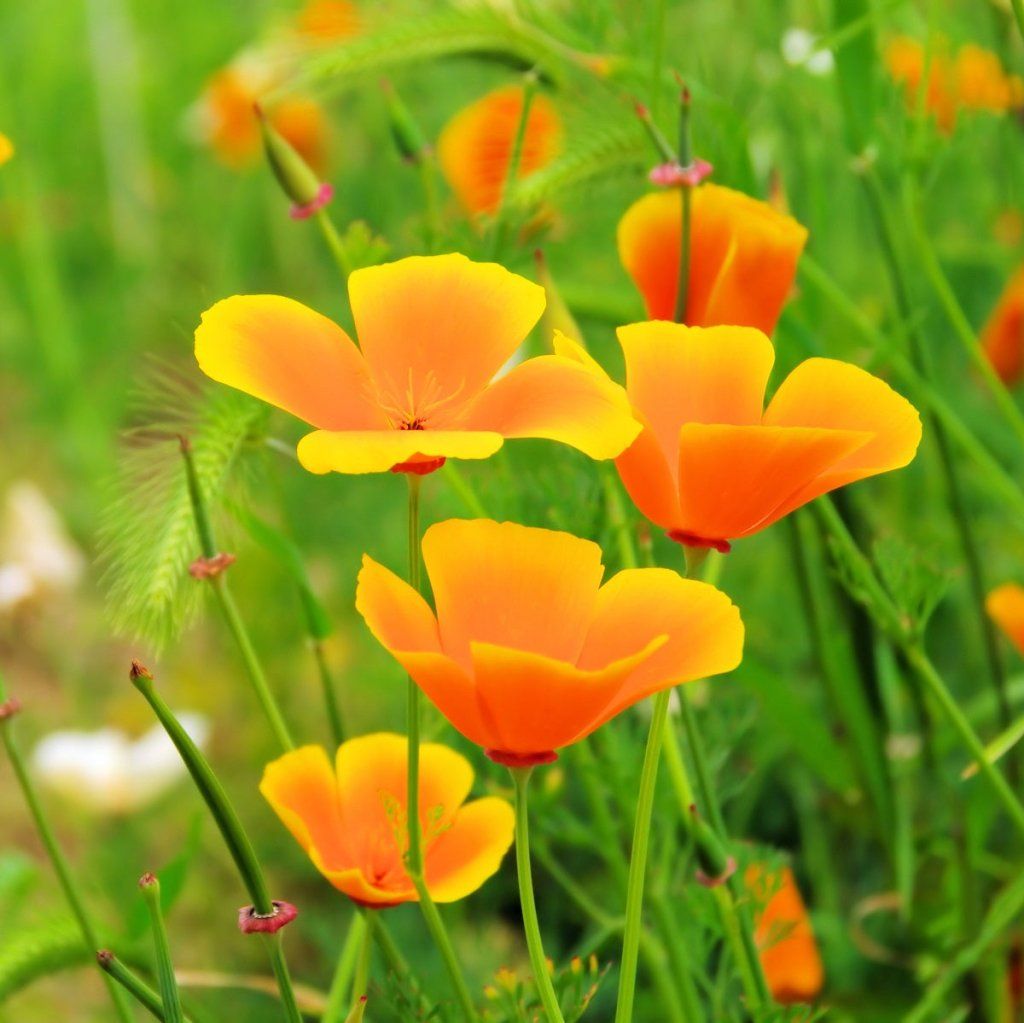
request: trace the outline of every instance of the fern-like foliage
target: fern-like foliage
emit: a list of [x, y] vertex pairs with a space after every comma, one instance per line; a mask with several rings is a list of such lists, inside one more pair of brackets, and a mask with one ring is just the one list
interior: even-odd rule
[[18, 927], [16, 939], [0, 942], [0, 1004], [37, 979], [90, 962], [94, 953], [85, 947], [80, 930], [70, 918], [58, 918], [39, 925]]
[[213, 509], [234, 477], [244, 442], [257, 438], [268, 414], [267, 407], [237, 392], [222, 387], [198, 386], [164, 366], [154, 366], [143, 380], [134, 405], [137, 424], [127, 431], [118, 475], [101, 528], [101, 553], [114, 628], [142, 639], [159, 648], [175, 637], [196, 607], [201, 591], [186, 570], [199, 551], [180, 452], [180, 437], [185, 436], [191, 441], [200, 486]]

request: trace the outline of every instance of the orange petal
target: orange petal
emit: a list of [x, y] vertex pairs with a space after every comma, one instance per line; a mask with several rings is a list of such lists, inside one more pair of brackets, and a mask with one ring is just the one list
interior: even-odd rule
[[681, 426], [689, 422], [746, 425], [760, 423], [766, 385], [774, 360], [774, 350], [768, 338], [760, 331], [744, 327], [693, 328], [668, 322], [654, 321], [620, 327], [617, 332], [626, 362], [627, 392], [630, 401], [654, 432], [669, 465], [675, 464]]
[[319, 431], [305, 436], [299, 443], [297, 451], [299, 462], [310, 472], [321, 474], [333, 471], [351, 474], [360, 474], [387, 471], [393, 467], [411, 460], [416, 456], [482, 459], [494, 454], [503, 444], [500, 433], [440, 430], [386, 430], [373, 431], [354, 430], [341, 432]]
[[[524, 92], [521, 86], [510, 86], [493, 91], [456, 114], [443, 129], [438, 141], [438, 155], [442, 172], [463, 206], [472, 213], [491, 212], [497, 207], [503, 190], [522, 114]], [[561, 125], [555, 109], [544, 95], [534, 95], [524, 131], [517, 177], [522, 178], [548, 164], [560, 149]]]
[[1024, 267], [1012, 277], [982, 330], [980, 339], [984, 352], [1001, 380], [1009, 386], [1018, 382], [1024, 374]]
[[606, 721], [631, 704], [663, 688], [733, 670], [742, 658], [744, 627], [738, 610], [726, 595], [708, 584], [683, 578], [666, 568], [627, 569], [614, 576], [600, 589], [596, 609], [579, 662], [580, 667], [593, 669], [626, 657], [661, 635], [667, 637], [666, 642], [631, 673], [627, 683], [601, 718]]
[[365, 554], [357, 581], [356, 608], [363, 617], [375, 638], [389, 650], [422, 651], [441, 652], [436, 619], [427, 602], [413, 587]]
[[452, 902], [469, 895], [496, 873], [513, 840], [514, 828], [514, 812], [506, 800], [489, 797], [466, 804], [459, 810], [451, 826], [432, 843], [425, 853], [425, 870], [428, 889], [436, 902]]
[[471, 429], [491, 430], [507, 437], [540, 437], [565, 443], [596, 459], [616, 457], [634, 438], [641, 429], [631, 414], [629, 402], [623, 389], [604, 374], [599, 374], [581, 363], [558, 354], [529, 359], [484, 389], [467, 412], [465, 421], [459, 424]]
[[351, 851], [341, 819], [336, 781], [329, 759], [322, 747], [310, 745], [293, 750], [267, 765], [259, 787], [260, 791], [299, 844], [310, 856], [315, 853], [319, 862], [330, 868], [351, 864]]
[[470, 641], [497, 644], [573, 663], [578, 656], [603, 572], [601, 549], [594, 543], [560, 532], [486, 520], [451, 520], [431, 526], [425, 533], [422, 545], [424, 560], [434, 594], [443, 651], [468, 668]]
[[437, 256], [413, 256], [388, 264], [356, 270], [349, 278], [349, 295], [361, 348], [384, 400], [401, 416], [419, 418], [427, 429], [441, 428], [493, 378], [537, 322], [545, 305], [544, 289], [494, 263], [476, 263], [457, 253]]
[[676, 456], [669, 462], [653, 430], [645, 424], [639, 436], [627, 450], [616, 459], [616, 466], [623, 484], [637, 508], [652, 522], [667, 530], [680, 527], [681, 517], [678, 488], [675, 476]]
[[996, 588], [988, 594], [985, 604], [988, 614], [1004, 633], [1020, 653], [1024, 654], [1024, 587], [1008, 582]]
[[782, 382], [764, 415], [765, 426], [804, 427], [846, 431], [861, 431], [872, 435], [870, 439], [791, 497], [778, 514], [782, 514], [842, 485], [905, 466], [914, 458], [921, 438], [921, 419], [916, 409], [882, 380], [851, 364], [829, 359], [813, 358], [802, 363]]
[[824, 473], [872, 439], [866, 432], [788, 427], [706, 425], [691, 423], [680, 430], [679, 463], [680, 499], [682, 530], [709, 540], [732, 539], [747, 535], [777, 519], [780, 508], [792, 508], [791, 499]]
[[658, 636], [641, 649], [598, 670], [587, 671], [570, 664], [537, 654], [484, 643], [472, 643], [473, 672], [483, 717], [500, 740], [491, 747], [507, 753], [527, 755], [555, 750], [572, 742], [583, 733], [588, 732], [620, 691], [632, 672], [659, 649], [666, 639]]
[[387, 887], [370, 883], [360, 869], [354, 868], [339, 870], [326, 869], [318, 866], [321, 872], [330, 883], [360, 905], [381, 908], [391, 907], [401, 903], [420, 901], [412, 883], [405, 874], [404, 883], [395, 875], [387, 879], [392, 883]]
[[203, 313], [201, 325], [195, 330], [195, 355], [201, 369], [212, 379], [230, 385], [285, 410], [321, 429], [342, 430], [362, 430], [383, 427], [386, 421], [374, 404], [373, 391], [365, 362], [347, 334], [332, 321], [294, 300], [274, 295], [236, 296], [220, 301]]
[[679, 254], [681, 230], [680, 215], [680, 198], [675, 188], [645, 195], [630, 206], [619, 222], [617, 230], [617, 243], [621, 263], [644, 298], [648, 318], [660, 320], [673, 320], [678, 282]]

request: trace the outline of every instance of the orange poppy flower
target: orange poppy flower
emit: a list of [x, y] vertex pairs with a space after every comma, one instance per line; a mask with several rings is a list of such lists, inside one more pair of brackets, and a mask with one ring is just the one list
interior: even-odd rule
[[[475, 214], [494, 212], [500, 201], [522, 113], [524, 92], [522, 86], [510, 86], [493, 91], [456, 114], [443, 129], [438, 142], [438, 154], [442, 172], [464, 208]], [[536, 95], [532, 101], [524, 132], [517, 177], [523, 178], [547, 165], [559, 152], [561, 137], [561, 122], [554, 107], [544, 95]]]
[[994, 621], [1020, 653], [1024, 655], [1024, 587], [1014, 583], [1006, 583], [992, 590], [986, 598], [986, 609], [990, 617]]
[[763, 970], [774, 1000], [782, 1004], [811, 1003], [821, 991], [824, 981], [824, 968], [806, 908], [790, 867], [784, 867], [771, 873], [761, 864], [752, 864], [745, 873], [745, 884], [761, 907], [756, 915], [755, 938]]
[[[918, 411], [880, 379], [851, 364], [817, 357], [803, 362], [782, 382], [767, 408], [761, 411], [775, 352], [767, 336], [754, 328], [726, 326], [702, 328], [657, 321], [624, 326], [617, 332], [625, 355], [628, 396], [644, 426], [639, 438], [616, 460], [620, 477], [640, 511], [683, 545], [729, 550], [731, 540], [755, 533], [811, 500], [842, 485], [906, 465], [913, 459], [922, 433]], [[589, 359], [593, 372], [603, 372]]]
[[487, 520], [450, 520], [428, 528], [421, 548], [437, 606], [436, 615], [415, 589], [366, 556], [358, 580], [356, 605], [371, 631], [455, 727], [499, 763], [514, 765], [551, 762], [557, 750], [582, 738], [632, 704], [669, 686], [734, 669], [742, 657], [743, 627], [737, 608], [717, 589], [658, 567], [621, 571], [602, 586], [602, 552], [596, 544], [565, 533]]
[[[419, 899], [405, 868], [407, 791], [407, 738], [392, 733], [377, 733], [346, 741], [338, 750], [333, 768], [323, 747], [307, 746], [292, 751], [267, 765], [259, 789], [324, 878], [358, 904], [380, 909]], [[514, 814], [505, 800], [490, 796], [465, 804], [473, 781], [473, 770], [466, 758], [445, 746], [427, 743], [420, 746], [419, 801], [427, 888], [436, 902], [451, 902], [471, 894], [496, 872], [513, 839]]]
[[[713, 184], [705, 184], [692, 190], [691, 231], [691, 268], [687, 300], [686, 323], [698, 326], [729, 324], [756, 327], [771, 334], [792, 287], [797, 262], [807, 239], [807, 230], [793, 218], [741, 192]], [[636, 201], [619, 221], [617, 236], [620, 260], [642, 294], [650, 319], [673, 320], [677, 298], [681, 239], [681, 191], [673, 188], [649, 194]]]
[[980, 334], [982, 348], [996, 373], [1005, 384], [1012, 385], [1018, 382], [1024, 374], [1024, 266], [1012, 277]]
[[309, 0], [295, 18], [296, 27], [300, 33], [312, 42], [327, 43], [354, 35], [359, 31], [360, 23], [358, 8], [347, 0]]
[[[196, 107], [196, 119], [201, 137], [226, 166], [241, 168], [255, 163], [261, 152], [261, 136], [254, 107], [277, 80], [270, 60], [261, 55], [247, 54], [212, 76]], [[303, 97], [294, 97], [276, 104], [265, 112], [269, 122], [300, 154], [317, 171], [325, 166], [326, 124], [322, 109], [313, 100]]]
[[545, 305], [543, 288], [495, 264], [472, 262], [460, 254], [428, 257], [411, 257], [389, 264], [357, 270], [349, 277], [349, 296], [361, 348], [335, 323], [294, 300], [278, 296], [236, 296], [219, 302], [205, 312], [195, 335], [196, 358], [206, 374], [286, 410], [317, 428], [298, 443], [299, 462], [313, 473], [430, 472], [450, 457], [477, 459], [493, 455], [508, 437], [540, 437], [564, 442], [599, 460], [618, 455], [639, 431], [622, 388], [562, 354], [527, 359], [498, 380], [492, 379], [536, 323]]

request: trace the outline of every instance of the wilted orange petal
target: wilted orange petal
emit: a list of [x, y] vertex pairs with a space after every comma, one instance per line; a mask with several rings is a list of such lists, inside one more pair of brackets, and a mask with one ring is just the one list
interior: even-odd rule
[[322, 429], [370, 429], [386, 427], [386, 421], [373, 402], [373, 391], [365, 362], [348, 335], [332, 321], [294, 300], [274, 295], [234, 296], [216, 303], [204, 313], [195, 334], [195, 356], [201, 368], [209, 377], [258, 397]]
[[469, 459], [487, 458], [502, 446], [503, 438], [498, 433], [441, 430], [410, 430], [382, 429], [375, 431], [346, 430], [342, 432], [320, 431], [307, 435], [300, 440], [297, 450], [299, 461], [310, 472], [321, 474], [333, 471], [351, 474], [382, 472], [412, 460], [415, 455]]
[[484, 798], [462, 806], [453, 822], [427, 849], [425, 857], [425, 871], [428, 890], [436, 902], [449, 902], [458, 900], [473, 892], [497, 871], [505, 854], [511, 846], [514, 832], [514, 812], [505, 800], [497, 798]]
[[389, 264], [357, 270], [349, 277], [349, 295], [361, 348], [384, 400], [397, 412], [421, 419], [426, 429], [444, 427], [452, 415], [479, 392], [500, 369], [537, 322], [546, 303], [543, 288], [493, 263], [475, 263], [460, 254], [428, 257], [409, 257]]
[[1008, 385], [1016, 384], [1024, 374], [1024, 268], [1020, 268], [1011, 278], [980, 334], [980, 341], [987, 357], [1001, 380]]
[[422, 542], [424, 560], [434, 594], [443, 650], [468, 668], [470, 641], [496, 644], [572, 662], [579, 654], [603, 572], [601, 549], [596, 544], [564, 533], [487, 520], [451, 520], [430, 526]]
[[772, 519], [774, 513], [815, 479], [872, 439], [868, 432], [757, 426], [727, 426], [688, 424], [680, 432], [679, 471], [682, 530], [707, 540], [736, 539], [754, 531]]
[[658, 636], [669, 636], [668, 641], [632, 672], [626, 685], [602, 717], [608, 720], [627, 706], [667, 686], [730, 671], [738, 665], [742, 656], [744, 629], [739, 612], [726, 595], [708, 584], [681, 578], [676, 572], [660, 568], [623, 570], [607, 582], [599, 592], [596, 609], [579, 662], [581, 668], [596, 668], [633, 653]]
[[[494, 91], [460, 111], [443, 129], [438, 142], [438, 155], [443, 174], [464, 207], [472, 213], [491, 212], [497, 207], [507, 175], [515, 140], [522, 114], [523, 89], [517, 85]], [[561, 131], [560, 121], [553, 106], [544, 95], [536, 95], [533, 99], [525, 128], [518, 170], [519, 178], [525, 177], [549, 163], [559, 151]]]
[[1007, 583], [996, 588], [988, 594], [985, 604], [988, 614], [999, 627], [1020, 653], [1024, 654], [1024, 588], [1017, 584]]

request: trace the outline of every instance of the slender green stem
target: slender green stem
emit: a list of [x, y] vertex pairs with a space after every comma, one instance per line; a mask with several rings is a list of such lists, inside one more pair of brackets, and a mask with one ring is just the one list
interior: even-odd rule
[[565, 1023], [553, 985], [544, 951], [534, 895], [530, 857], [528, 813], [528, 787], [533, 768], [509, 768], [515, 787], [515, 839], [518, 883], [525, 935], [535, 983], [548, 1023]]
[[[12, 733], [13, 709], [6, 713], [2, 710], [7, 696], [4, 680], [0, 675], [0, 737], [36, 829], [54, 869], [66, 900], [79, 928], [85, 946], [90, 954], [94, 954], [101, 948], [98, 936], [69, 864], [60, 846]], [[123, 991], [105, 974], [105, 981], [116, 1012], [122, 1023], [131, 1023], [132, 1015]], [[14, 703], [5, 705], [14, 708]]]
[[1024, 0], [1011, 0], [1011, 6], [1016, 23], [1022, 39], [1024, 39]]
[[524, 142], [533, 102], [538, 86], [538, 77], [535, 72], [530, 72], [524, 76], [522, 106], [518, 123], [492, 227], [488, 258], [494, 261], [500, 253], [504, 243], [506, 231], [506, 220], [508, 195], [518, 176]]
[[323, 694], [332, 740], [335, 746], [340, 746], [344, 741], [345, 733], [342, 714], [333, 676], [327, 658], [323, 641], [312, 637], [311, 642]]
[[[419, 808], [419, 781], [420, 725], [419, 688], [410, 676], [407, 681], [407, 717], [408, 751], [407, 786], [408, 848], [407, 856], [409, 873], [414, 877], [422, 875], [423, 869], [420, 813]], [[419, 515], [421, 478], [416, 474], [408, 473], [408, 536], [409, 582], [418, 593], [420, 588], [421, 564]]]
[[[679, 323], [685, 323], [687, 314], [691, 256], [691, 225], [692, 187], [684, 183], [680, 186], [681, 196], [681, 233], [680, 254], [674, 320]], [[690, 127], [690, 92], [684, 88], [680, 103], [679, 146], [679, 161], [684, 168], [689, 167], [692, 160], [692, 149]]]
[[322, 1018], [322, 1023], [341, 1023], [347, 1012], [347, 1002], [358, 957], [371, 921], [363, 913], [357, 912], [352, 919], [338, 959]]
[[629, 867], [625, 915], [626, 919], [623, 942], [615, 1023], [630, 1023], [633, 1017], [637, 965], [640, 939], [645, 878], [658, 765], [666, 726], [671, 689], [665, 689], [654, 697], [652, 715], [641, 774]]
[[146, 873], [140, 881], [140, 887], [150, 919], [157, 970], [161, 1002], [166, 1023], [183, 1023], [183, 1014], [178, 987], [175, 977], [168, 938], [162, 912], [159, 880], [154, 875]]
[[[97, 952], [97, 961], [106, 978], [122, 996], [125, 992], [155, 1018], [162, 1021], [167, 1020], [160, 994], [143, 981], [109, 950], [104, 949]], [[135, 1019], [129, 1009], [127, 1020]], [[189, 1017], [180, 1017], [187, 1021]]]
[[285, 1016], [289, 1023], [302, 1023], [302, 1015], [298, 1006], [287, 962], [284, 954], [282, 933], [279, 931], [272, 934], [261, 935], [267, 948]]
[[371, 958], [373, 942], [373, 927], [372, 918], [376, 911], [368, 909], [366, 913], [367, 918], [357, 959], [352, 984], [350, 998], [350, 1004], [355, 1004], [358, 999], [366, 994], [369, 982]]
[[422, 153], [417, 161], [417, 165], [423, 191], [425, 211], [425, 246], [428, 253], [434, 252], [441, 233], [441, 220], [437, 194], [436, 167], [432, 158], [428, 153]]
[[339, 234], [333, 221], [326, 210], [322, 208], [315, 213], [318, 225], [334, 260], [344, 280], [348, 278], [352, 271], [352, 265], [343, 241]]

